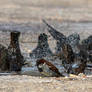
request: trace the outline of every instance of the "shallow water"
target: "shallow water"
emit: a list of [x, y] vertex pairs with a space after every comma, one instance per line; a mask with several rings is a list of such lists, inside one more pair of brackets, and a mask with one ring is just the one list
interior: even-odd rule
[[[33, 23], [29, 22], [31, 23], [25, 23], [19, 24], [11, 23], [5, 24], [7, 23], [0, 23], [0, 43], [6, 45], [6, 47], [9, 43], [9, 33], [11, 33], [7, 30], [17, 30], [21, 32], [22, 33], [20, 39], [20, 45], [22, 53], [26, 60], [26, 62], [30, 63], [28, 65], [28, 66], [23, 67], [22, 70], [22, 74], [23, 74], [36, 75], [34, 76], [40, 75], [38, 71], [36, 65], [35, 67], [36, 61], [36, 59], [33, 59], [29, 57], [29, 53], [36, 47], [37, 43], [38, 35], [41, 33], [45, 32], [49, 37], [48, 41], [51, 49], [54, 53], [55, 52], [55, 48], [56, 44], [55, 40], [52, 38], [46, 29], [46, 25], [41, 22], [31, 22]], [[80, 35], [81, 40], [87, 37], [92, 34], [92, 22], [71, 22], [67, 21], [63, 22], [57, 21], [49, 21], [47, 22], [60, 32], [64, 33], [67, 36], [75, 32], [79, 33]], [[63, 72], [64, 71], [62, 66], [61, 65], [61, 61], [58, 59], [53, 59], [53, 57], [47, 57], [49, 58], [45, 58], [50, 61], [58, 68], [60, 72]]]

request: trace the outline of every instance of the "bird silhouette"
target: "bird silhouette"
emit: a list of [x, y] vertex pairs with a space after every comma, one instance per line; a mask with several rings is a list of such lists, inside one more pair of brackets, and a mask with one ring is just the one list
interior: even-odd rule
[[52, 37], [57, 41], [56, 46], [57, 44], [56, 49], [56, 53], [59, 53], [61, 51], [61, 47], [62, 45], [66, 40], [66, 36], [59, 32], [50, 25], [44, 20], [41, 20], [47, 25], [48, 29], [48, 30]]
[[63, 55], [65, 60], [67, 64], [70, 64], [74, 62], [75, 55], [74, 54], [72, 49], [70, 45], [65, 42], [64, 44], [63, 42], [62, 49]]
[[21, 53], [19, 45], [19, 40], [20, 32], [16, 31], [14, 31], [10, 33], [10, 41], [11, 39], [10, 44], [8, 47], [9, 48], [3, 47], [5, 46], [0, 45], [0, 68], [2, 72], [8, 71], [9, 72], [14, 71], [19, 72], [17, 71], [21, 71], [21, 69], [24, 63], [24, 59]]
[[43, 58], [44, 57], [53, 55], [53, 54], [49, 47], [48, 41], [48, 37], [45, 33], [41, 33], [38, 38], [38, 42], [37, 46], [32, 52], [31, 54], [30, 52], [30, 57], [39, 58]]
[[9, 71], [21, 71], [22, 65], [23, 67], [25, 60], [24, 62], [24, 58], [21, 53], [20, 49], [19, 40], [20, 32], [16, 31], [12, 31], [10, 35], [10, 41], [11, 39], [10, 44], [8, 47], [8, 53], [7, 58], [7, 62], [9, 62]]
[[42, 20], [46, 25], [48, 28], [47, 29], [51, 35], [56, 41], [56, 52], [57, 54], [60, 53], [61, 49], [62, 51], [62, 44], [65, 42], [69, 44], [72, 48], [75, 53], [78, 49], [78, 47], [77, 47], [79, 43], [80, 39], [80, 37], [78, 33], [74, 33], [70, 35], [67, 37], [65, 35], [58, 31], [50, 25], [44, 20]]

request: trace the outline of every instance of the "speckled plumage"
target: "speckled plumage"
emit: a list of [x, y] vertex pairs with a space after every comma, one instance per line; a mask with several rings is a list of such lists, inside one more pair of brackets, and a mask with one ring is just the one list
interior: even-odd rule
[[53, 55], [53, 54], [49, 47], [48, 41], [48, 37], [45, 33], [41, 33], [43, 34], [40, 34], [38, 38], [38, 42], [37, 46], [32, 52], [31, 54], [30, 52], [30, 57], [38, 58], [42, 58], [48, 56]]

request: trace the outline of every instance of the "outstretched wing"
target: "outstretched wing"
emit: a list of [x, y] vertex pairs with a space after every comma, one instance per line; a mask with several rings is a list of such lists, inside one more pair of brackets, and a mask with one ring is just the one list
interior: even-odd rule
[[63, 36], [63, 34], [59, 32], [50, 25], [44, 20], [42, 20], [48, 27], [49, 34], [50, 33], [53, 37], [53, 38], [57, 40], [61, 40], [66, 38], [64, 34]]

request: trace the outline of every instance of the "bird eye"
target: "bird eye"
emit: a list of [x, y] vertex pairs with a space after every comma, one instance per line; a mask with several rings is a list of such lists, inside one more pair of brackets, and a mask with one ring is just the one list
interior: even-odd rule
[[42, 68], [42, 65], [37, 66], [40, 68]]

